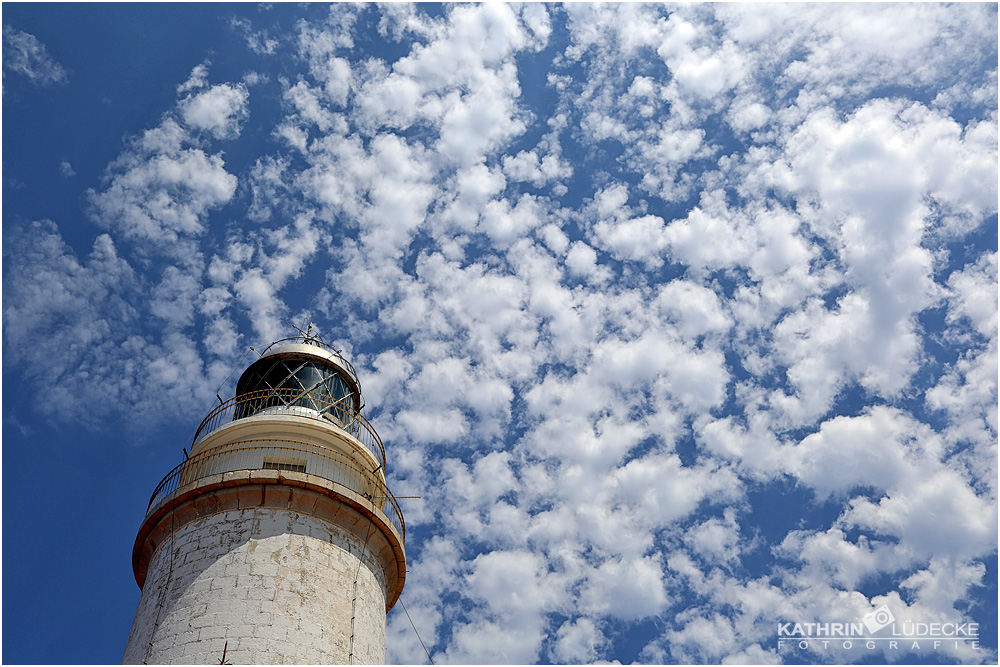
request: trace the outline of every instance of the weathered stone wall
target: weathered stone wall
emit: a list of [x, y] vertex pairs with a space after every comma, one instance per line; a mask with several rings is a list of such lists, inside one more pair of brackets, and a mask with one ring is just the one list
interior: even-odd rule
[[[288, 510], [248, 507], [203, 517], [177, 529], [152, 558], [124, 657], [123, 664], [219, 664], [228, 641], [226, 659], [230, 664], [365, 664], [384, 664], [386, 591], [380, 566], [366, 549], [361, 538], [323, 520]], [[352, 601], [357, 576], [357, 596], [353, 611], [354, 642], [351, 656]]]

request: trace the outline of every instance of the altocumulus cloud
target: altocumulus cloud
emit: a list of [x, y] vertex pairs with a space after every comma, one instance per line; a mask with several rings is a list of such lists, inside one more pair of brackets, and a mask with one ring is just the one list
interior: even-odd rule
[[[109, 386], [144, 419], [197, 419], [247, 347], [283, 337], [306, 313], [359, 367], [373, 421], [391, 451], [389, 471], [396, 493], [423, 497], [406, 506], [409, 570], [404, 602], [435, 662], [710, 662], [996, 660], [996, 644], [912, 650], [777, 650], [775, 627], [785, 621], [855, 621], [884, 603], [899, 617], [935, 623], [989, 612], [988, 563], [995, 569], [997, 512], [996, 8], [988, 5], [489, 5], [444, 7], [334, 5], [323, 17], [273, 23], [266, 12], [229, 21], [255, 59], [242, 80], [218, 81], [208, 60], [177, 84], [177, 102], [126, 142], [87, 198], [97, 237], [87, 255], [66, 245], [58, 221], [40, 221], [5, 242], [4, 336], [15, 363], [31, 366], [31, 352], [16, 352], [41, 322], [74, 353], [59, 373], [84, 414], [95, 382]], [[22, 74], [55, 65], [31, 36], [5, 29], [5, 65]], [[395, 610], [388, 619], [388, 656], [402, 664], [426, 659], [406, 616]], [[166, 391], [170, 410], [151, 410]], [[253, 158], [228, 161], [237, 146]]]

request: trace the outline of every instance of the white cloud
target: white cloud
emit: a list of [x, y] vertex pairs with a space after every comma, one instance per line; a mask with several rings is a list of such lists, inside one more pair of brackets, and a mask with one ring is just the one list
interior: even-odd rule
[[771, 117], [773, 112], [765, 105], [759, 102], [742, 99], [735, 102], [729, 111], [729, 119], [730, 125], [739, 131], [746, 132], [759, 128], [765, 125]]
[[517, 181], [529, 182], [536, 187], [543, 187], [547, 182], [570, 178], [573, 173], [572, 166], [558, 155], [550, 154], [539, 158], [537, 151], [522, 151], [513, 157], [508, 156], [503, 158], [504, 171], [511, 178]]
[[178, 329], [185, 328], [193, 324], [197, 296], [200, 290], [199, 279], [194, 275], [182, 273], [177, 267], [169, 266], [164, 272], [162, 279], [153, 291], [150, 306], [151, 313], [162, 319], [169, 329]]
[[228, 319], [219, 317], [212, 319], [206, 328], [204, 338], [202, 342], [205, 349], [210, 350], [215, 354], [224, 359], [232, 359], [237, 356], [239, 349], [239, 344], [242, 338], [237, 329], [235, 323]]
[[682, 630], [670, 632], [668, 636], [671, 648], [671, 657], [676, 661], [689, 663], [698, 662], [706, 662], [712, 657], [725, 655], [737, 648], [737, 636], [729, 619], [719, 614], [711, 614], [687, 619]]
[[405, 410], [396, 414], [396, 419], [403, 425], [409, 438], [416, 443], [453, 443], [467, 435], [469, 428], [467, 421], [460, 411], [456, 409], [445, 409], [435, 411], [430, 413], [422, 410]]
[[487, 204], [480, 219], [480, 227], [493, 242], [497, 246], [501, 248], [507, 247], [518, 239], [526, 236], [534, 228], [540, 226], [542, 219], [542, 211], [535, 198], [531, 195], [526, 194], [521, 196], [513, 207], [507, 200], [497, 200]]
[[555, 661], [566, 664], [577, 664], [592, 663], [597, 659], [598, 649], [603, 647], [604, 639], [602, 635], [591, 619], [585, 617], [572, 621], [567, 621], [558, 628], [552, 652]]
[[179, 93], [190, 92], [178, 103], [176, 113], [167, 113], [159, 125], [130, 140], [125, 150], [107, 168], [104, 187], [100, 190], [88, 189], [91, 214], [98, 223], [141, 245], [149, 244], [156, 252], [177, 258], [187, 258], [197, 253], [192, 240], [205, 233], [209, 213], [229, 202], [236, 193], [237, 177], [227, 171], [221, 153], [208, 153], [197, 135], [202, 131], [217, 139], [238, 138], [242, 122], [247, 118], [248, 92], [244, 84], [221, 84], [207, 88], [207, 63], [195, 67], [187, 81], [177, 88]]
[[[797, 85], [822, 90], [828, 94], [845, 88], [854, 95], [863, 94], [886, 80], [916, 86], [937, 84], [948, 78], [955, 67], [973, 66], [985, 56], [970, 45], [990, 30], [991, 19], [979, 8], [968, 7], [954, 12], [934, 5], [893, 8], [878, 6], [860, 6], [849, 9], [817, 5], [798, 12], [787, 6], [774, 5], [758, 9], [747, 6], [720, 7], [718, 14], [730, 33], [744, 48], [755, 53], [765, 67], [773, 63], [788, 63], [779, 81], [790, 89]], [[789, 57], [797, 49], [798, 56]]]
[[698, 97], [709, 99], [717, 96], [735, 86], [742, 77], [744, 67], [743, 58], [732, 43], [725, 43], [721, 49], [711, 50], [706, 48], [682, 51], [665, 57], [666, 62], [682, 92], [691, 93]]
[[949, 322], [956, 323], [967, 318], [977, 333], [988, 339], [997, 337], [997, 317], [998, 301], [996, 288], [997, 274], [997, 253], [986, 253], [979, 257], [974, 264], [952, 274], [948, 279], [948, 287], [950, 291], [949, 306], [947, 317]]
[[536, 4], [526, 4], [520, 8], [522, 19], [528, 29], [536, 39], [534, 47], [536, 51], [541, 50], [547, 46], [548, 39], [552, 32], [552, 27], [549, 12], [544, 4], [538, 3]]
[[557, 604], [560, 594], [556, 577], [547, 574], [544, 561], [538, 555], [524, 551], [495, 551], [478, 557], [471, 563], [471, 571], [465, 579], [466, 589], [471, 598], [483, 606], [485, 612], [482, 619], [458, 628], [443, 658], [448, 662], [467, 663], [498, 662], [527, 664], [537, 660], [544, 635], [539, 613]]
[[299, 276], [308, 261], [319, 249], [321, 241], [325, 236], [315, 224], [308, 211], [296, 216], [291, 224], [267, 233], [265, 237], [267, 246], [274, 246], [274, 250], [271, 254], [259, 253], [260, 261], [271, 283], [277, 288], [281, 288], [290, 280]]
[[691, 547], [693, 551], [710, 562], [726, 563], [735, 562], [740, 553], [739, 542], [739, 526], [733, 508], [726, 508], [722, 522], [717, 518], [713, 518], [699, 524], [686, 535], [685, 540]]
[[[89, 255], [82, 261], [68, 248], [54, 224], [43, 220], [18, 233], [5, 237], [5, 273], [4, 326], [5, 349], [9, 359], [23, 364], [25, 376], [54, 405], [60, 405], [59, 418], [75, 420], [94, 428], [110, 419], [118, 419], [137, 438], [148, 432], [149, 426], [200, 410], [212, 397], [218, 374], [202, 372], [203, 363], [194, 343], [179, 333], [166, 332], [161, 342], [136, 334], [136, 321], [147, 316], [144, 282], [106, 233], [98, 236]], [[161, 299], [150, 307], [181, 325], [190, 318], [185, 304], [171, 305]], [[167, 279], [187, 288], [186, 280], [179, 273], [168, 271]], [[59, 356], [51, 353], [53, 346], [61, 350]]]
[[401, 41], [409, 34], [425, 38], [440, 34], [443, 28], [441, 19], [417, 12], [415, 6], [401, 3], [394, 3], [386, 5], [380, 13], [378, 29], [379, 34], [383, 36], [390, 35], [394, 41]]
[[187, 97], [178, 104], [182, 117], [187, 125], [197, 130], [204, 130], [217, 139], [231, 139], [237, 137], [248, 114], [247, 106], [249, 94], [243, 83], [234, 85], [219, 84], [195, 95]]
[[648, 6], [624, 4], [601, 5], [582, 3], [568, 6], [564, 8], [569, 18], [568, 27], [572, 38], [566, 50], [567, 58], [578, 59], [589, 49], [594, 47], [605, 52], [607, 56], [616, 57], [619, 53], [625, 57], [634, 56], [637, 50], [653, 43], [660, 37], [656, 9]]
[[791, 531], [778, 547], [778, 552], [787, 557], [800, 560], [805, 564], [797, 576], [801, 579], [812, 578], [829, 581], [839, 588], [853, 590], [876, 573], [884, 571], [892, 572], [902, 570], [911, 564], [912, 555], [881, 542], [873, 543], [864, 537], [856, 541], [850, 541], [839, 526], [823, 532]]
[[184, 83], [177, 86], [177, 94], [180, 95], [206, 87], [208, 84], [209, 62], [203, 62], [193, 68], [188, 78]]
[[648, 215], [642, 217], [611, 222], [600, 221], [594, 228], [595, 238], [607, 249], [620, 259], [645, 262], [648, 266], [655, 267], [663, 263], [662, 251], [667, 245], [663, 220], [657, 216]]
[[156, 243], [165, 248], [183, 237], [199, 236], [204, 232], [208, 211], [227, 203], [235, 193], [237, 178], [225, 170], [222, 158], [218, 155], [209, 155], [199, 148], [183, 148], [184, 132], [172, 119], [167, 119], [162, 125], [145, 133], [109, 167], [108, 184], [101, 192], [89, 191], [94, 216], [100, 224], [116, 229], [127, 238]]
[[311, 24], [302, 20], [298, 25], [298, 41], [300, 54], [307, 56], [310, 60], [310, 66], [340, 49], [351, 49], [354, 45], [354, 40], [352, 32], [361, 9], [355, 5], [342, 8], [331, 7], [325, 20]]
[[503, 65], [496, 73], [487, 76], [488, 84], [470, 95], [459, 97], [453, 95], [445, 99], [441, 115], [441, 137], [436, 147], [444, 156], [463, 166], [477, 163], [507, 140], [522, 133], [525, 128], [524, 122], [516, 116], [513, 99], [519, 92], [515, 68]]
[[[131, 266], [120, 257], [113, 241], [105, 234], [95, 240], [90, 256], [85, 263], [81, 263], [66, 245], [55, 224], [50, 221], [36, 221], [19, 234], [7, 238], [4, 253], [10, 257], [11, 272], [5, 282], [12, 290], [5, 295], [5, 337], [12, 345], [10, 354], [15, 357], [35, 350], [32, 340], [50, 321], [61, 320], [67, 323], [51, 334], [64, 337], [68, 349], [78, 351], [111, 333], [110, 322], [88, 307], [90, 303], [104, 303], [110, 312], [117, 314], [125, 325], [135, 312], [121, 296], [112, 292], [113, 287], [124, 291], [134, 289], [137, 278]], [[70, 367], [55, 371], [56, 377]]]
[[[477, 164], [457, 171], [452, 189], [454, 190], [454, 200], [446, 205], [440, 217], [441, 223], [459, 233], [468, 233], [474, 230], [486, 206], [492, 203], [495, 209], [499, 204], [493, 198], [506, 188], [507, 181], [499, 169], [491, 169], [483, 164]], [[436, 230], [439, 237], [443, 235], [444, 230]]]
[[875, 503], [863, 498], [853, 500], [843, 518], [846, 523], [874, 530], [876, 534], [896, 537], [919, 558], [927, 558], [931, 556], [950, 557], [961, 560], [983, 556], [995, 547], [997, 540], [997, 513], [995, 499], [980, 497], [969, 485], [968, 480], [951, 470], [941, 470], [914, 483], [909, 488], [895, 492]]
[[566, 256], [566, 265], [571, 276], [582, 277], [593, 275], [597, 269], [596, 263], [597, 257], [596, 252], [588, 245], [581, 241], [577, 241], [572, 246]]
[[[659, 233], [656, 243], [661, 249], [669, 246], [671, 254], [676, 260], [694, 268], [705, 269], [716, 269], [738, 264], [747, 245], [734, 228], [733, 221], [722, 219], [696, 207], [684, 219], [671, 221], [665, 228], [654, 230], [652, 224], [646, 222], [646, 228]], [[729, 243], [718, 243], [711, 240], [727, 238]]]
[[252, 201], [247, 214], [250, 219], [257, 222], [264, 222], [272, 218], [274, 208], [285, 206], [290, 206], [288, 176], [288, 161], [284, 159], [271, 157], [265, 157], [258, 160], [251, 169], [249, 180]]
[[278, 318], [283, 308], [283, 304], [276, 299], [274, 287], [264, 276], [262, 269], [254, 268], [244, 273], [235, 285], [235, 292], [250, 314], [257, 337], [261, 340], [271, 341], [280, 339], [285, 328]]
[[662, 580], [663, 574], [660, 565], [652, 558], [636, 558], [623, 561], [610, 560], [601, 565], [589, 578], [581, 593], [581, 608], [588, 613], [610, 616], [627, 620], [634, 620], [658, 614], [668, 603]]
[[897, 411], [876, 406], [859, 417], [836, 417], [822, 424], [818, 432], [810, 434], [799, 443], [784, 450], [786, 468], [822, 496], [834, 493], [846, 493], [858, 486], [870, 486], [880, 489], [900, 489], [911, 485], [935, 469], [943, 450], [942, 444], [929, 429]]
[[253, 53], [265, 55], [273, 55], [276, 51], [280, 43], [278, 39], [270, 36], [268, 30], [254, 30], [250, 21], [244, 18], [238, 17], [232, 17], [230, 20], [230, 25], [233, 29], [242, 34], [248, 47]]
[[15, 29], [6, 24], [3, 29], [3, 68], [28, 77], [34, 84], [47, 85], [54, 83], [64, 83], [69, 79], [65, 68], [53, 59], [48, 50], [35, 36]]
[[522, 133], [525, 126], [515, 101], [520, 92], [516, 71], [509, 59], [528, 44], [527, 37], [516, 15], [505, 5], [484, 5], [476, 7], [457, 7], [449, 13], [447, 26], [425, 45], [416, 45], [410, 54], [395, 63], [390, 76], [384, 76], [379, 69], [370, 69], [361, 87], [359, 104], [364, 113], [360, 120], [364, 127], [375, 128], [383, 124], [395, 127], [404, 127], [421, 120], [428, 122], [440, 133], [434, 147], [441, 157], [459, 167], [474, 166], [509, 139]]
[[997, 341], [995, 336], [984, 349], [967, 353], [950, 365], [937, 384], [926, 392], [926, 403], [932, 409], [945, 411], [950, 422], [945, 434], [950, 441], [956, 443], [975, 443], [976, 449], [966, 464], [981, 474], [989, 470], [996, 471], [995, 449], [998, 430], [997, 389], [997, 368], [998, 364]]
[[671, 323], [684, 338], [692, 342], [701, 336], [722, 334], [729, 330], [732, 325], [732, 319], [725, 311], [721, 301], [713, 290], [688, 281], [676, 280], [660, 286], [654, 304], [665, 320]]
[[315, 124], [320, 131], [329, 131], [336, 121], [334, 115], [324, 107], [319, 98], [320, 93], [310, 87], [302, 80], [285, 90], [285, 97], [296, 109], [302, 119]]
[[540, 228], [537, 232], [548, 249], [553, 253], [557, 255], [561, 255], [565, 253], [569, 244], [569, 240], [565, 233], [555, 224], [549, 223]]

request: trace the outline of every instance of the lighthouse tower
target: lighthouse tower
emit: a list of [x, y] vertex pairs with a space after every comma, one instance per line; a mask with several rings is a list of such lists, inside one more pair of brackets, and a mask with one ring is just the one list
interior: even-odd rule
[[362, 414], [361, 387], [353, 367], [340, 353], [312, 336], [311, 330], [302, 336], [273, 343], [239, 378], [235, 397], [212, 410], [197, 428], [188, 458], [165, 476], [153, 494], [133, 548], [133, 573], [142, 592], [122, 664], [384, 664], [386, 614], [402, 593], [406, 572], [403, 516], [385, 481], [385, 452], [380, 438]]

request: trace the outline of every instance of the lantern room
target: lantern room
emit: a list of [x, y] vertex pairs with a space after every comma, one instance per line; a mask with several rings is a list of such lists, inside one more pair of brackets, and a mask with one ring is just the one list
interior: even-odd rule
[[244, 371], [237, 384], [236, 397], [242, 407], [233, 416], [237, 419], [262, 414], [295, 414], [324, 418], [348, 430], [363, 407], [359, 381], [351, 364], [334, 350], [310, 343], [308, 338], [306, 343], [292, 343], [272, 347]]

